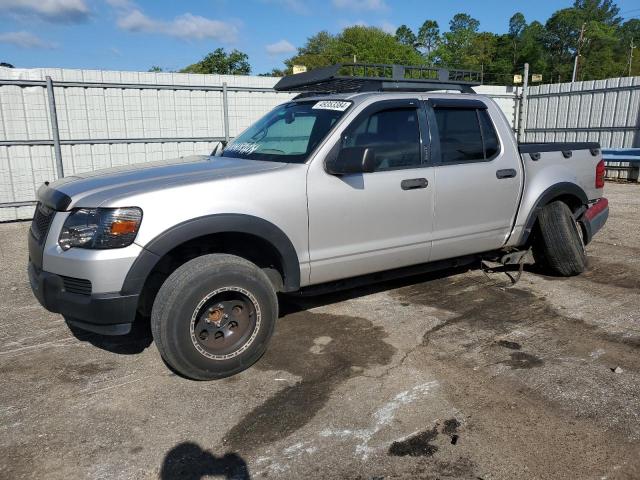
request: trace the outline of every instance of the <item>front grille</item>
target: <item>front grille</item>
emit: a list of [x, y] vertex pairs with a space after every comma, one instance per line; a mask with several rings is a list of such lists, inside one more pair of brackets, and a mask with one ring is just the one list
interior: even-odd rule
[[92, 286], [90, 281], [85, 279], [80, 279], [71, 277], [61, 276], [63, 280], [63, 285], [66, 292], [84, 295], [91, 295]]
[[31, 231], [40, 244], [45, 239], [52, 221], [55, 214], [55, 211], [45, 206], [38, 201], [31, 226]]

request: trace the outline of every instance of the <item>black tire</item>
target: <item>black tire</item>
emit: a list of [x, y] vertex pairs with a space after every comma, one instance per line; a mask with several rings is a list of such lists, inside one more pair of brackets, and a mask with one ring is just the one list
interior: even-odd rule
[[545, 206], [538, 216], [539, 232], [538, 242], [534, 246], [537, 256], [550, 271], [558, 275], [567, 277], [577, 275], [583, 272], [586, 266], [586, 256], [582, 237], [579, 226], [574, 219], [571, 210], [564, 202], [554, 201]]
[[[247, 369], [262, 356], [272, 335], [278, 315], [278, 303], [276, 293], [266, 274], [254, 264], [240, 257], [224, 254], [212, 254], [198, 257], [182, 265], [167, 278], [158, 292], [152, 309], [151, 324], [153, 338], [164, 361], [179, 374], [195, 380], [209, 380], [227, 377]], [[223, 320], [221, 312], [229, 312], [224, 319], [230, 316], [231, 320]], [[223, 345], [216, 343], [220, 333]], [[238, 330], [231, 329], [236, 318], [235, 326]], [[241, 342], [235, 347], [233, 342]]]

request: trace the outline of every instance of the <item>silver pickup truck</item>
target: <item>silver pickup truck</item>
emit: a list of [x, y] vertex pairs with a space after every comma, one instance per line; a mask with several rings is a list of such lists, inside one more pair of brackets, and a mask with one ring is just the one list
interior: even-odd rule
[[199, 380], [229, 376], [250, 367], [264, 353], [278, 317], [278, 292], [313, 293], [331, 287], [348, 287], [353, 282], [409, 274], [468, 263], [485, 256], [507, 263], [519, 262], [528, 251], [552, 273], [563, 276], [580, 274], [585, 268], [585, 246], [608, 219], [608, 202], [603, 196], [604, 166], [597, 143], [518, 144], [503, 113], [490, 98], [473, 94], [465, 72], [429, 71], [416, 76], [409, 67], [390, 66], [392, 73], [345, 74], [344, 64], [283, 78], [276, 89], [301, 92], [294, 100], [276, 107], [215, 154], [117, 168], [64, 178], [41, 187], [29, 238], [29, 277], [34, 294], [45, 309], [62, 314], [72, 327], [109, 335], [128, 334], [135, 319], [150, 318], [154, 340], [164, 360], [182, 375]]

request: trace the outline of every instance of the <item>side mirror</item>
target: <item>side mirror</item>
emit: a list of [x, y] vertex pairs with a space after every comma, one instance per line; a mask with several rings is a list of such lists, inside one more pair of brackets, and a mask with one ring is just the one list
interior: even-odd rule
[[327, 172], [333, 175], [340, 175], [362, 173], [370, 173], [375, 171], [376, 164], [375, 157], [375, 153], [372, 148], [364, 147], [347, 147], [340, 150], [337, 156], [326, 164], [326, 168]]

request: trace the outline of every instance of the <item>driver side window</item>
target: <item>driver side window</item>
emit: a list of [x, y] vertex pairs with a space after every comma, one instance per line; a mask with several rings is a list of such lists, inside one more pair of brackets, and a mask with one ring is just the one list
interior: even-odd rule
[[355, 147], [362, 147], [371, 149], [375, 154], [376, 167], [374, 171], [381, 171], [417, 167], [421, 166], [420, 133], [417, 108], [395, 108], [376, 112], [356, 121], [347, 134], [343, 136], [342, 148]]

